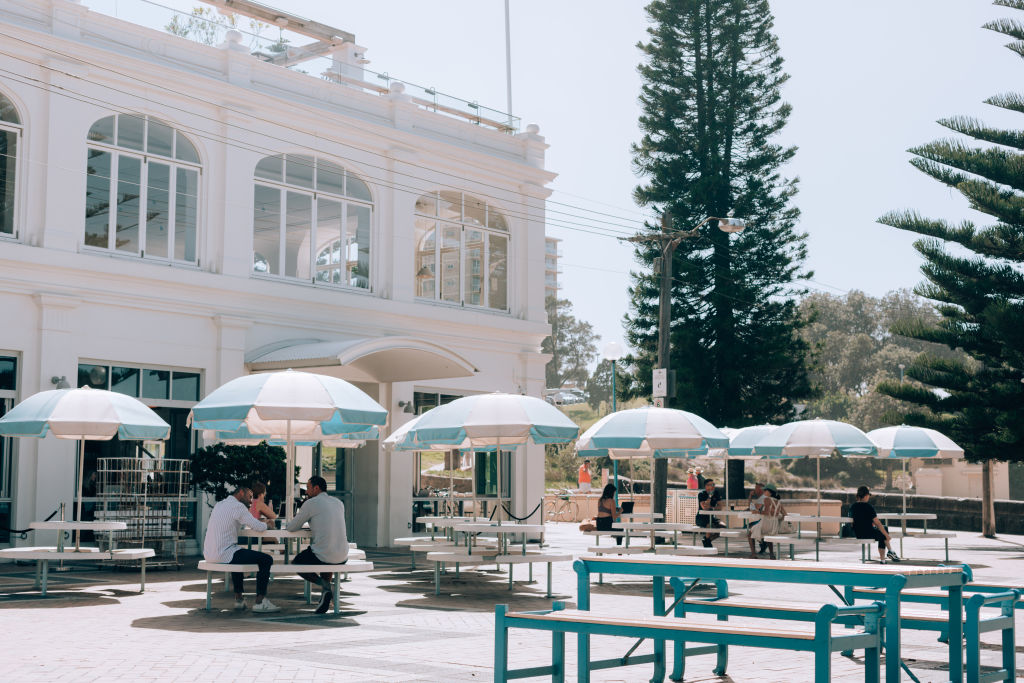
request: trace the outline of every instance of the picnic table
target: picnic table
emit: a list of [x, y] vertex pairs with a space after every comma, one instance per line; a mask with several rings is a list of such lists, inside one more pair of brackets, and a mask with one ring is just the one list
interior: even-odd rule
[[[128, 525], [124, 522], [96, 521], [37, 521], [29, 523], [29, 528], [35, 530], [58, 530], [58, 536], [56, 550], [62, 552], [64, 548], [64, 538], [65, 532], [78, 531], [110, 532], [110, 547], [114, 548], [113, 532], [126, 530]], [[80, 551], [80, 534], [77, 535], [75, 546], [75, 552]]]
[[[578, 586], [577, 604], [580, 610], [590, 610], [590, 575], [604, 573], [653, 577], [653, 616], [664, 616], [666, 612], [665, 595], [665, 579], [682, 578], [694, 581], [705, 580], [732, 580], [803, 584], [826, 586], [842, 598], [842, 593], [836, 586], [867, 587], [884, 589], [885, 614], [886, 681], [899, 682], [902, 663], [900, 657], [900, 610], [901, 594], [904, 589], [943, 588], [948, 592], [948, 652], [951, 681], [962, 682], [963, 655], [962, 594], [968, 575], [962, 566], [928, 567], [826, 563], [811, 564], [793, 561], [762, 562], [730, 558], [667, 556], [582, 556], [574, 565]], [[655, 641], [655, 659], [660, 662], [660, 671], [664, 672], [664, 641]], [[675, 650], [677, 668], [682, 662], [681, 645], [676, 643]], [[673, 678], [681, 678], [681, 670], [677, 670]]]
[[476, 535], [481, 533], [494, 534], [499, 540], [499, 554], [504, 555], [508, 554], [509, 537], [522, 534], [522, 554], [526, 554], [527, 533], [544, 533], [546, 528], [544, 524], [507, 524], [485, 523], [459, 523], [452, 526], [455, 532], [467, 534], [467, 554], [472, 555], [473, 540]]

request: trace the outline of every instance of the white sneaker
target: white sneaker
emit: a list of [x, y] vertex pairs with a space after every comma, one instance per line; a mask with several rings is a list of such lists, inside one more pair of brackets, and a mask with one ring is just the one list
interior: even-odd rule
[[234, 609], [237, 611], [242, 611], [247, 610], [248, 606], [244, 600], [236, 600], [234, 604]]
[[251, 611], [254, 613], [270, 613], [279, 612], [280, 608], [272, 603], [268, 598], [264, 598], [263, 601], [253, 606]]

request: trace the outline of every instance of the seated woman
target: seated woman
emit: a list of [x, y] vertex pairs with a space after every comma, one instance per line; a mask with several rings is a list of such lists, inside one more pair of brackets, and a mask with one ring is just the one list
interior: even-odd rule
[[260, 482], [257, 482], [252, 485], [251, 490], [253, 494], [252, 502], [249, 509], [251, 515], [258, 520], [273, 520], [278, 517], [267, 503], [265, 499], [267, 491], [266, 485]]
[[[754, 547], [754, 540], [763, 541], [764, 537], [778, 534], [779, 526], [786, 513], [774, 484], [769, 484], [764, 487], [767, 494], [763, 499], [763, 503], [759, 508], [760, 522], [752, 525], [749, 532], [748, 539], [752, 559], [757, 557]], [[775, 559], [774, 544], [766, 543], [770, 559]]]
[[[602, 495], [598, 502], [598, 508], [595, 521], [597, 531], [611, 531], [613, 522], [621, 513], [621, 507], [616, 507], [614, 502], [615, 498], [616, 489], [613, 484], [607, 484], [602, 491]], [[621, 544], [621, 537], [616, 537], [617, 544]]]

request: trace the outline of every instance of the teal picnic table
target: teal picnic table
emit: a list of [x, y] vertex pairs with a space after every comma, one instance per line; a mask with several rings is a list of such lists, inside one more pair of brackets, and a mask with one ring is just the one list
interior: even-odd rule
[[[617, 574], [653, 577], [653, 616], [666, 615], [665, 579], [682, 578], [694, 580], [755, 581], [829, 586], [842, 599], [840, 587], [847, 586], [885, 589], [885, 645], [887, 649], [885, 676], [886, 683], [899, 683], [901, 668], [900, 649], [901, 639], [900, 612], [901, 592], [905, 589], [942, 588], [947, 590], [949, 599], [948, 644], [950, 680], [958, 683], [963, 680], [962, 617], [962, 587], [969, 580], [963, 566], [918, 567], [907, 565], [875, 565], [782, 561], [763, 561], [734, 558], [666, 556], [582, 556], [574, 564], [578, 586], [578, 610], [590, 610], [590, 577], [594, 574]], [[665, 669], [664, 641], [655, 641], [656, 680], [663, 680]], [[683, 652], [677, 643], [675, 653], [677, 672], [681, 672]]]

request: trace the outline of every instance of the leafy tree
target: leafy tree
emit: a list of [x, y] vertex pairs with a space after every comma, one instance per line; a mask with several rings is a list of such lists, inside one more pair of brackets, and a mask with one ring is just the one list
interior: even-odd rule
[[[975, 118], [960, 116], [938, 121], [953, 132], [988, 145], [973, 146], [962, 137], [940, 140], [911, 149], [913, 166], [963, 195], [971, 208], [995, 219], [993, 225], [979, 226], [969, 219], [956, 223], [941, 219], [927, 218], [914, 211], [893, 212], [879, 219], [884, 224], [923, 235], [914, 245], [925, 260], [922, 269], [927, 281], [916, 288], [918, 293], [937, 302], [941, 317], [937, 324], [897, 326], [901, 334], [965, 351], [970, 359], [949, 359], [925, 351], [907, 369], [907, 374], [927, 387], [883, 381], [878, 390], [912, 405], [904, 417], [905, 422], [938, 428], [963, 446], [968, 459], [983, 462], [983, 532], [987, 537], [995, 534], [990, 461], [1024, 459], [1024, 385], [1020, 384], [1024, 368], [1024, 223], [1023, 131], [992, 128]], [[1024, 56], [1024, 25], [1018, 19], [1000, 19], [983, 27], [1014, 39], [1007, 47], [1019, 56]], [[1011, 112], [1024, 113], [1024, 95], [1004, 94], [987, 98], [986, 103]], [[998, 0], [993, 4], [1024, 11], [1022, 0]]]
[[[606, 402], [611, 402], [612, 396], [612, 362], [606, 359], [602, 359], [591, 374], [586, 383], [587, 401], [594, 410], [599, 410], [602, 404]], [[621, 374], [616, 366], [616, 391], [621, 387]]]
[[[668, 404], [694, 411], [717, 425], [742, 426], [768, 421], [781, 422], [793, 417], [793, 398], [807, 395], [806, 344], [798, 333], [802, 324], [794, 297], [803, 291], [800, 281], [810, 275], [801, 269], [806, 255], [805, 235], [794, 230], [799, 211], [789, 203], [797, 191], [796, 181], [782, 177], [781, 168], [796, 152], [776, 141], [790, 114], [790, 106], [781, 100], [780, 89], [787, 78], [772, 27], [774, 21], [767, 0], [656, 0], [647, 5], [649, 42], [639, 44], [645, 58], [639, 69], [643, 82], [640, 96], [642, 140], [632, 148], [635, 171], [644, 179], [634, 192], [637, 203], [671, 215], [676, 230], [688, 230], [709, 216], [725, 216], [731, 211], [748, 220], [748, 229], [732, 239], [711, 221], [693, 238], [683, 240], [675, 252], [672, 268], [670, 356], [677, 378], [677, 397]], [[628, 361], [635, 369], [628, 395], [650, 395], [651, 370], [657, 361], [659, 279], [652, 266], [661, 249], [648, 242], [637, 247], [636, 257], [642, 268], [633, 274], [631, 309], [625, 319], [627, 339], [636, 352]], [[739, 486], [742, 479], [742, 464], [731, 475]], [[645, 229], [652, 233], [661, 229], [649, 224]]]
[[[177, 14], [164, 26], [164, 30], [174, 35], [185, 38], [207, 45], [216, 45], [223, 41], [227, 30], [241, 28], [238, 15], [231, 13], [222, 13], [210, 7], [193, 7], [188, 15]], [[250, 41], [250, 47], [255, 48], [260, 41], [263, 31], [275, 27], [253, 19], [248, 19], [243, 26], [247, 32], [254, 35]], [[269, 52], [283, 52], [287, 47], [288, 40], [283, 37], [282, 31], [279, 27], [279, 38], [274, 42], [264, 46]]]
[[546, 367], [546, 377], [547, 387], [556, 388], [563, 386], [570, 379], [581, 385], [587, 383], [588, 367], [598, 356], [597, 343], [599, 336], [595, 333], [591, 324], [577, 319], [572, 315], [572, 305], [570, 301], [548, 296], [545, 303], [549, 322], [552, 328], [552, 335], [542, 341], [542, 351], [553, 355]]
[[[285, 449], [262, 442], [253, 446], [228, 445], [220, 443], [199, 449], [191, 456], [190, 470], [193, 484], [203, 491], [212, 494], [216, 500], [221, 500], [239, 486], [248, 486], [258, 481], [268, 483], [267, 499], [280, 501], [285, 499], [286, 460]], [[298, 467], [296, 467], [296, 481], [298, 481]]]

